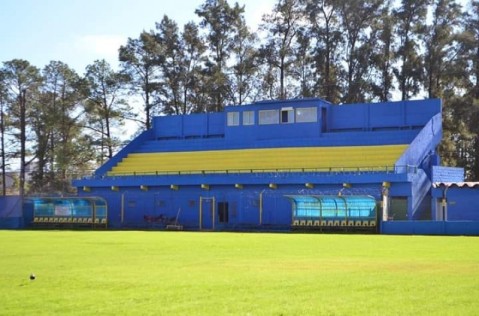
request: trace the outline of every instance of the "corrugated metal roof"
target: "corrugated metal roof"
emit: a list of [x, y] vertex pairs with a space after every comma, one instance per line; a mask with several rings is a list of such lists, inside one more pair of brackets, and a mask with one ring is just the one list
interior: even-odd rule
[[479, 182], [436, 182], [432, 184], [434, 188], [445, 187], [467, 187], [472, 188], [479, 187]]

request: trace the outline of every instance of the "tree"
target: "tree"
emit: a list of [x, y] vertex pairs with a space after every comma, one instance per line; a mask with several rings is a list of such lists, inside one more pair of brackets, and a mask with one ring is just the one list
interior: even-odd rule
[[394, 73], [399, 83], [399, 87], [401, 94], [401, 99], [406, 100], [413, 96], [418, 94], [420, 90], [420, 86], [423, 81], [423, 57], [421, 54], [419, 44], [423, 39], [426, 30], [425, 23], [428, 5], [431, 0], [402, 0], [400, 7], [394, 10], [393, 13], [398, 22], [396, 26], [396, 35], [399, 41], [398, 47], [396, 53], [400, 65], [394, 69]]
[[243, 15], [242, 15], [234, 21], [235, 23], [233, 26], [236, 32], [233, 38], [233, 45], [231, 49], [233, 63], [231, 70], [229, 89], [229, 98], [231, 103], [235, 105], [243, 105], [247, 100], [251, 101], [254, 100], [255, 90], [255, 86], [257, 83], [256, 76], [258, 72], [258, 55], [255, 46], [258, 38], [255, 34], [251, 32], [246, 23]]
[[202, 65], [207, 60], [204, 56], [206, 46], [200, 37], [198, 27], [194, 22], [189, 22], [184, 27], [181, 35], [182, 49], [182, 63], [184, 68], [183, 81], [185, 86], [183, 92], [183, 100], [184, 108], [182, 112], [184, 114], [195, 112], [205, 112], [204, 106], [207, 102], [207, 95], [203, 88], [204, 84], [202, 69]]
[[102, 165], [105, 158], [112, 158], [115, 149], [120, 143], [118, 138], [113, 136], [112, 132], [112, 128], [120, 126], [130, 110], [125, 98], [125, 87], [129, 77], [120, 72], [115, 72], [105, 60], [97, 60], [92, 64], [87, 66], [86, 71], [86, 78], [89, 84], [89, 96], [85, 105], [88, 118], [88, 122], [87, 127], [99, 134], [99, 139], [100, 153], [98, 159]]
[[6, 194], [6, 163], [7, 155], [5, 150], [6, 134], [6, 128], [7, 120], [6, 109], [7, 101], [6, 103], [7, 93], [7, 89], [3, 83], [3, 79], [0, 71], [0, 141], [1, 159], [0, 163], [1, 171], [2, 195], [5, 196]]
[[306, 5], [305, 12], [311, 25], [310, 28], [311, 38], [317, 39], [313, 45], [313, 54], [315, 74], [316, 76], [315, 90], [318, 95], [333, 103], [340, 103], [339, 72], [340, 66], [339, 47], [342, 45], [343, 39], [339, 26], [338, 15], [339, 6], [337, 1], [325, 0], [315, 1], [317, 0], [308, 0]]
[[298, 30], [296, 44], [294, 48], [296, 58], [293, 69], [292, 73], [292, 77], [299, 82], [300, 87], [298, 96], [303, 97], [314, 97], [314, 92], [315, 88], [314, 85], [315, 78], [314, 67], [312, 66], [314, 58], [311, 52], [311, 47], [312, 43], [311, 34], [308, 29], [303, 27]]
[[160, 23], [156, 23], [156, 28], [157, 32], [155, 36], [158, 46], [162, 47], [163, 57], [160, 66], [161, 73], [159, 87], [157, 96], [159, 104], [163, 105], [163, 112], [170, 114], [183, 114], [186, 109], [186, 105], [183, 98], [183, 91], [186, 87], [185, 77], [185, 66], [183, 62], [183, 44], [180, 40], [180, 36], [178, 27], [176, 23], [165, 15]]
[[163, 53], [155, 38], [154, 32], [147, 32], [143, 31], [138, 39], [133, 39], [129, 38], [126, 45], [119, 48], [119, 58], [122, 70], [130, 76], [131, 91], [135, 92], [139, 92], [144, 102], [145, 119], [142, 121], [146, 129], [151, 129], [151, 118], [157, 104], [154, 101], [154, 96], [158, 88], [159, 65], [162, 61]]
[[89, 163], [92, 159], [94, 154], [89, 145], [88, 137], [82, 134], [83, 123], [81, 119], [84, 111], [83, 105], [88, 95], [88, 86], [86, 81], [64, 63], [57, 61], [51, 61], [43, 70], [43, 83], [41, 87], [41, 95], [35, 111], [40, 114], [31, 122], [37, 138], [37, 145], [35, 149], [35, 154], [38, 164], [34, 179], [34, 188], [43, 191], [47, 190], [65, 192], [69, 190], [70, 174], [83, 169], [89, 169]]
[[267, 32], [267, 42], [261, 47], [260, 52], [262, 58], [267, 64], [268, 70], [265, 77], [271, 77], [265, 80], [270, 80], [274, 70], [278, 70], [279, 84], [279, 92], [277, 97], [284, 99], [290, 96], [286, 91], [287, 78], [291, 71], [290, 67], [294, 64], [295, 58], [293, 47], [301, 24], [304, 11], [300, 0], [279, 0], [276, 4], [272, 13], [264, 16], [261, 28]]
[[210, 92], [210, 103], [207, 109], [209, 111], [221, 111], [225, 105], [225, 103], [229, 89], [228, 84], [228, 67], [227, 62], [230, 56], [232, 48], [234, 47], [234, 38], [238, 31], [234, 26], [239, 24], [238, 20], [244, 12], [244, 8], [235, 3], [234, 7], [231, 7], [226, 0], [207, 0], [194, 12], [202, 19], [200, 25], [206, 32], [205, 38], [209, 48], [208, 57], [206, 64], [206, 72], [208, 79], [208, 88]]
[[391, 99], [391, 93], [393, 89], [393, 78], [394, 48], [394, 31], [396, 20], [390, 10], [391, 4], [391, 0], [388, 0], [384, 5], [376, 22], [372, 26], [378, 31], [376, 36], [377, 42], [373, 50], [373, 53], [371, 57], [373, 72], [373, 76], [377, 79], [371, 82], [371, 87], [373, 95], [379, 99], [379, 101], [385, 102]]
[[20, 160], [19, 193], [23, 200], [25, 193], [25, 182], [27, 162], [27, 148], [28, 118], [32, 117], [31, 114], [32, 103], [34, 102], [34, 96], [37, 92], [41, 81], [39, 70], [33, 66], [26, 60], [15, 59], [3, 63], [3, 67], [1, 71], [4, 85], [9, 103], [13, 127], [19, 131], [14, 135], [18, 139], [20, 148], [18, 153]]
[[448, 75], [444, 82], [455, 84], [447, 90], [453, 90], [455, 95], [462, 94], [462, 98], [456, 98], [454, 103], [449, 107], [445, 107], [452, 118], [451, 123], [446, 130], [451, 136], [445, 139], [444, 143], [449, 142], [453, 144], [448, 147], [442, 148], [442, 154], [446, 156], [448, 162], [456, 163], [459, 166], [465, 167], [467, 179], [477, 179], [479, 175], [479, 150], [477, 149], [479, 144], [479, 128], [477, 123], [479, 119], [479, 1], [472, 1], [464, 20], [461, 24], [464, 25], [464, 29], [458, 36], [459, 47], [457, 51], [457, 58], [453, 59], [452, 70], [448, 70], [449, 74], [454, 74], [454, 76]]
[[345, 92], [343, 99], [344, 103], [365, 102], [365, 98], [369, 85], [368, 77], [370, 69], [369, 66], [375, 41], [376, 29], [371, 28], [377, 21], [383, 0], [353, 1], [342, 0], [339, 9], [346, 39], [345, 46], [345, 59], [344, 61], [346, 65]]
[[435, 0], [433, 13], [432, 24], [427, 28], [425, 60], [425, 72], [426, 76], [425, 85], [429, 98], [437, 98], [443, 96], [443, 83], [450, 75], [453, 67], [452, 63], [458, 55], [457, 35], [455, 29], [460, 25], [460, 6], [453, 1], [447, 0]]

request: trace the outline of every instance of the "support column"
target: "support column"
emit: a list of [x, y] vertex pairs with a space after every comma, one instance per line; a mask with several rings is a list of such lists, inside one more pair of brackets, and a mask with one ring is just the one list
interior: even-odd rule
[[390, 183], [388, 182], [383, 182], [382, 187], [382, 220], [383, 222], [388, 221], [389, 213], [389, 193]]

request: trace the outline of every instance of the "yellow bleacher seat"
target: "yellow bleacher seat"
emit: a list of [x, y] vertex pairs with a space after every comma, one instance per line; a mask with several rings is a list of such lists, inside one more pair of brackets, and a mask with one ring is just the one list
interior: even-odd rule
[[358, 220], [356, 221], [355, 222], [355, 226], [362, 226], [362, 221]]
[[299, 220], [294, 220], [293, 222], [293, 226], [299, 226]]
[[363, 221], [362, 225], [365, 226], [369, 226], [369, 221], [365, 220], [367, 221]]
[[372, 227], [376, 226], [376, 221], [370, 221], [370, 226], [374, 226]]
[[105, 218], [104, 217], [101, 221], [102, 224], [106, 224], [107, 223], [107, 219]]
[[157, 172], [163, 173], [183, 171], [193, 172], [208, 171], [226, 172], [228, 170], [254, 170], [258, 172], [270, 170], [316, 170], [320, 169], [336, 171], [345, 170], [371, 169], [371, 166], [380, 166], [381, 170], [394, 164], [407, 147], [407, 145], [385, 145], [381, 146], [360, 146], [326, 147], [278, 148], [245, 149], [235, 150], [219, 150], [184, 152], [131, 153], [109, 171], [109, 175], [124, 175], [136, 173], [153, 174]]
[[306, 221], [304, 220], [300, 220], [300, 226], [305, 226], [306, 225]]
[[340, 223], [341, 226], [347, 226], [347, 222], [344, 220], [343, 219]]
[[34, 217], [34, 222], [39, 222], [39, 218], [38, 217]]
[[95, 218], [94, 223], [96, 224], [100, 223], [100, 219], [99, 218]]
[[313, 221], [311, 220], [307, 220], [307, 221], [306, 225], [309, 226], [313, 226]]
[[320, 221], [319, 220], [315, 220], [314, 222], [314, 226], [320, 226]]
[[339, 220], [335, 220], [334, 223], [333, 227], [334, 226], [340, 226], [340, 221]]

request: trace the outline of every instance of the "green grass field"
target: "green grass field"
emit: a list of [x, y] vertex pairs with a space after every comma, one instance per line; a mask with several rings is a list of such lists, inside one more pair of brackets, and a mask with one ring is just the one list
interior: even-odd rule
[[[107, 231], [101, 232], [79, 231], [0, 231], [0, 315], [48, 315], [55, 314], [102, 315], [479, 315], [479, 237], [433, 237], [415, 236], [222, 233]], [[30, 272], [37, 276], [33, 282], [29, 280]]]

